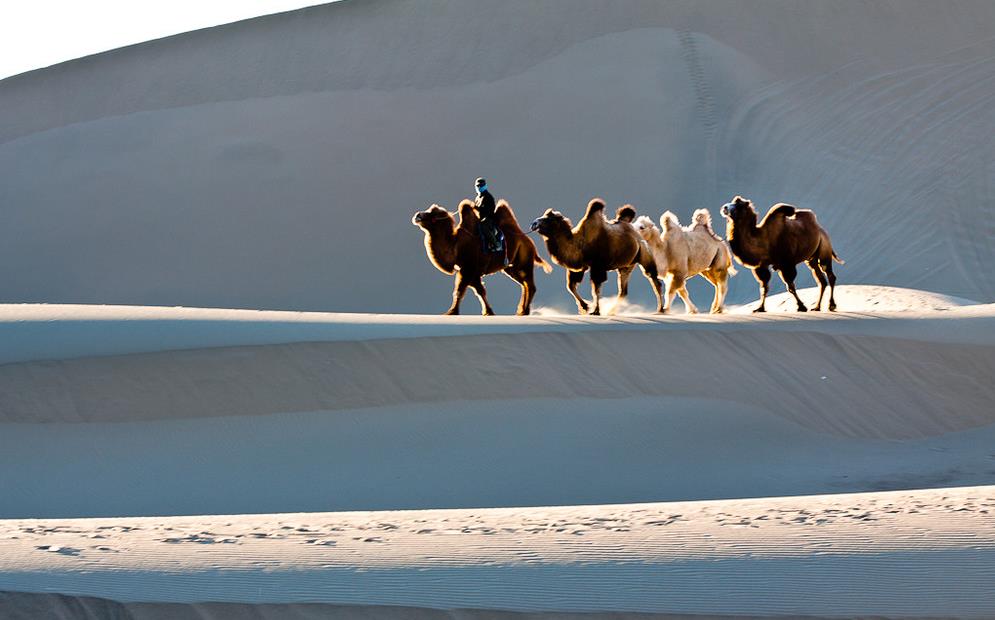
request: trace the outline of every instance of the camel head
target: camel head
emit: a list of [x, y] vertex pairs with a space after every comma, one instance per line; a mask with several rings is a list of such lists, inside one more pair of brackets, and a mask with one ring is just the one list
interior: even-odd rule
[[551, 209], [547, 209], [542, 216], [533, 221], [531, 226], [531, 230], [537, 232], [546, 239], [559, 234], [571, 234], [572, 224], [569, 219], [559, 212]]
[[429, 209], [422, 211], [416, 212], [412, 218], [412, 224], [428, 231], [442, 224], [448, 225], [451, 229], [454, 225], [454, 221], [452, 216], [446, 209], [434, 203]]
[[721, 213], [733, 224], [737, 224], [741, 223], [755, 225], [757, 217], [757, 212], [751, 201], [737, 195], [730, 203], [726, 203], [721, 209]]
[[660, 235], [660, 231], [650, 217], [644, 215], [637, 217], [633, 224], [639, 234], [644, 240], [648, 241]]

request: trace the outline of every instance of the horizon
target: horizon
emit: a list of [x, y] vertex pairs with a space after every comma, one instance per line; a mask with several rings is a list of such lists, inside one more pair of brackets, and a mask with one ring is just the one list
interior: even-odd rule
[[338, 0], [214, 0], [204, 3], [193, 0], [147, 0], [141, 4], [122, 0], [94, 0], [85, 4], [66, 0], [43, 0], [32, 3], [9, 3], [0, 8], [0, 80], [77, 59], [153, 40], [254, 18], [333, 2]]

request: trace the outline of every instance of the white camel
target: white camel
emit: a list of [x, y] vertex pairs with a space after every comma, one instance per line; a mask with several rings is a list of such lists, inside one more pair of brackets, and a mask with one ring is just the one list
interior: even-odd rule
[[669, 311], [675, 293], [681, 297], [688, 313], [697, 313], [698, 309], [691, 301], [686, 288], [686, 279], [700, 274], [715, 287], [715, 296], [710, 309], [710, 313], [721, 313], [724, 309], [724, 302], [728, 288], [728, 277], [735, 274], [731, 253], [725, 241], [714, 232], [711, 226], [711, 216], [707, 209], [699, 209], [694, 212], [691, 225], [682, 228], [675, 214], [667, 210], [661, 217], [660, 222], [663, 232], [646, 216], [641, 216], [633, 223], [637, 230], [650, 247], [656, 263], [658, 275], [666, 284], [664, 312]]

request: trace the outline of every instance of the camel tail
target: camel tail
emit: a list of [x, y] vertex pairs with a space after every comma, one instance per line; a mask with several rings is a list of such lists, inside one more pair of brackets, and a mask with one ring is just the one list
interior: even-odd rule
[[834, 249], [832, 252], [832, 259], [838, 263], [842, 265], [846, 265], [845, 260], [838, 256]]
[[537, 254], [536, 255], [534, 261], [536, 265], [539, 265], [546, 274], [550, 274], [553, 270], [552, 265], [550, 264]]

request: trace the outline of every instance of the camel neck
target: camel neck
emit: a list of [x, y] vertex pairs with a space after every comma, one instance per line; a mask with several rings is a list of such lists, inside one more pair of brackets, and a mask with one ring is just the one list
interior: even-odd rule
[[755, 222], [738, 225], [731, 225], [728, 234], [730, 247], [740, 260], [749, 265], [757, 265], [765, 259], [765, 254], [762, 250], [761, 246], [758, 242], [760, 238], [760, 231]]
[[433, 262], [434, 262], [439, 269], [447, 273], [451, 273], [455, 270], [457, 254], [456, 249], [456, 232], [451, 226], [448, 230], [441, 227], [432, 231], [426, 236], [426, 246]]
[[583, 266], [583, 257], [582, 252], [577, 243], [576, 237], [571, 234], [563, 234], [546, 240], [548, 251], [555, 261], [568, 268], [579, 268]]

